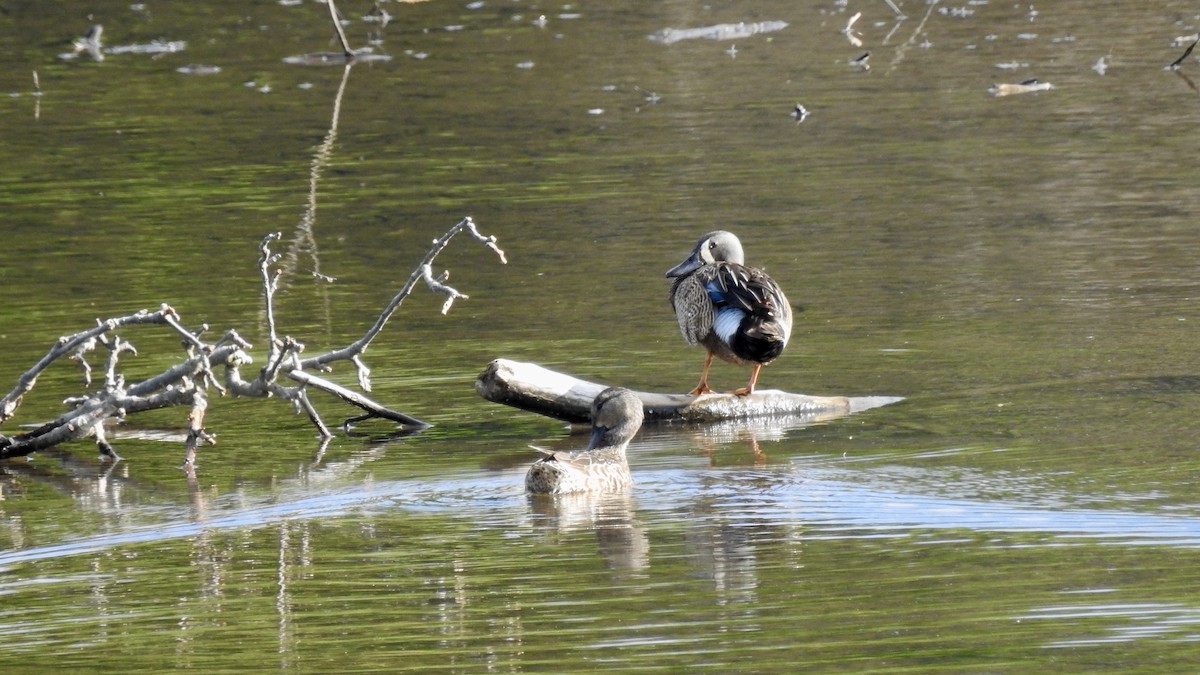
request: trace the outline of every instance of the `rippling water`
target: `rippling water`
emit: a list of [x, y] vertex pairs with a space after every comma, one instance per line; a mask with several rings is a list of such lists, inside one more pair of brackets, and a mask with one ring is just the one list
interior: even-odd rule
[[[283, 59], [335, 47], [324, 6], [314, 3], [29, 4], [0, 13], [6, 125], [0, 152], [0, 386], [13, 382], [57, 339], [101, 318], [170, 302], [186, 321], [265, 340], [256, 245], [267, 232], [283, 231], [280, 330], [324, 350], [360, 336], [437, 235], [468, 214], [508, 252], [509, 265], [468, 241], [456, 241], [437, 262], [469, 297], [441, 317], [439, 297], [414, 294], [367, 355], [378, 399], [436, 425], [409, 437], [376, 424], [319, 447], [305, 418], [272, 401], [214, 400], [206, 418], [220, 445], [202, 450], [195, 482], [181, 474], [183, 412], [137, 416], [112, 436], [125, 461], [106, 465], [83, 442], [0, 465], [0, 669], [437, 671], [703, 669], [715, 671], [1192, 671], [1200, 607], [1193, 576], [1200, 546], [1194, 321], [1197, 190], [1191, 174], [1196, 58], [1169, 72], [1200, 17], [1170, 3], [900, 3], [901, 19], [885, 3], [765, 2], [740, 8], [677, 2], [541, 6], [519, 1], [383, 3], [387, 25], [342, 0], [349, 40], [392, 60], [306, 68]], [[904, 396], [904, 401], [840, 418], [710, 426], [648, 426], [629, 449], [636, 489], [624, 498], [532, 500], [520, 488], [536, 446], [568, 449], [584, 443], [559, 423], [480, 400], [473, 379], [495, 357], [528, 360], [596, 381], [671, 392], [693, 387], [703, 358], [682, 344], [667, 306], [664, 271], [681, 259], [701, 232], [728, 227], [800, 306], [791, 346], [762, 376], [764, 386], [821, 395]], [[45, 373], [3, 434], [54, 415], [81, 378], [65, 363]], [[178, 340], [146, 329], [129, 333], [140, 354], [124, 361], [132, 379], [173, 363]], [[59, 57], [95, 22], [104, 24], [104, 60]], [[987, 87], [1035, 77], [1054, 89], [997, 99]], [[714, 386], [740, 386], [746, 371], [718, 363]], [[329, 422], [344, 414], [335, 401], [316, 401]]]

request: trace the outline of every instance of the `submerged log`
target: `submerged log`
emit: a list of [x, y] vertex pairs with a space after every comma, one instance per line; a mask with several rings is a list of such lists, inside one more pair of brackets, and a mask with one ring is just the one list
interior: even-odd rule
[[[902, 397], [882, 396], [860, 397], [827, 397], [796, 394], [775, 390], [757, 390], [747, 397], [728, 394], [709, 394], [698, 396], [649, 392], [635, 392], [643, 402], [647, 419], [693, 422], [714, 422], [723, 420], [781, 416], [830, 419], [899, 401]], [[574, 423], [588, 422], [591, 402], [607, 385], [583, 380], [534, 364], [498, 359], [490, 363], [476, 380], [476, 391], [487, 400], [512, 406]]]

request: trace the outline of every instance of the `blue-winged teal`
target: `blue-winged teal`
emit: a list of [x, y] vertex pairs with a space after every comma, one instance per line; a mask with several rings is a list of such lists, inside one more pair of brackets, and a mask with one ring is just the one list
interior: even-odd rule
[[613, 386], [599, 393], [591, 405], [592, 435], [586, 450], [569, 453], [552, 453], [532, 465], [526, 474], [526, 490], [535, 493], [616, 492], [627, 490], [632, 484], [629, 466], [625, 455], [626, 447], [642, 425], [644, 414], [641, 400], [630, 390]]
[[753, 369], [747, 386], [731, 392], [738, 395], [747, 395], [753, 392], [761, 367], [779, 356], [788, 341], [792, 320], [791, 308], [780, 287], [762, 270], [745, 266], [742, 246], [737, 236], [725, 231], [713, 231], [701, 237], [689, 257], [683, 262], [667, 271], [665, 276], [675, 278], [669, 295], [683, 336], [690, 345], [702, 344], [706, 349], [707, 355], [699, 384], [689, 393], [697, 395], [713, 392], [708, 385], [708, 375], [714, 356], [739, 365], [751, 365]]

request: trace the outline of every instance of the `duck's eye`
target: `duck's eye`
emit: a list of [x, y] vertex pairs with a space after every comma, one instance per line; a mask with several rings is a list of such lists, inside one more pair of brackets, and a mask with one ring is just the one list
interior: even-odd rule
[[717, 246], [718, 245], [714, 242], [710, 242], [708, 246], [709, 250], [714, 250]]

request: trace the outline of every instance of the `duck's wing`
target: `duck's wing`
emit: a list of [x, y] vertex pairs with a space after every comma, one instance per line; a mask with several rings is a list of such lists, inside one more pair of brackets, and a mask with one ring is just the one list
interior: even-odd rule
[[790, 322], [791, 312], [789, 303], [777, 283], [761, 270], [732, 263], [723, 263], [718, 265], [713, 280], [706, 285], [709, 296], [714, 303], [733, 307], [755, 316]]

